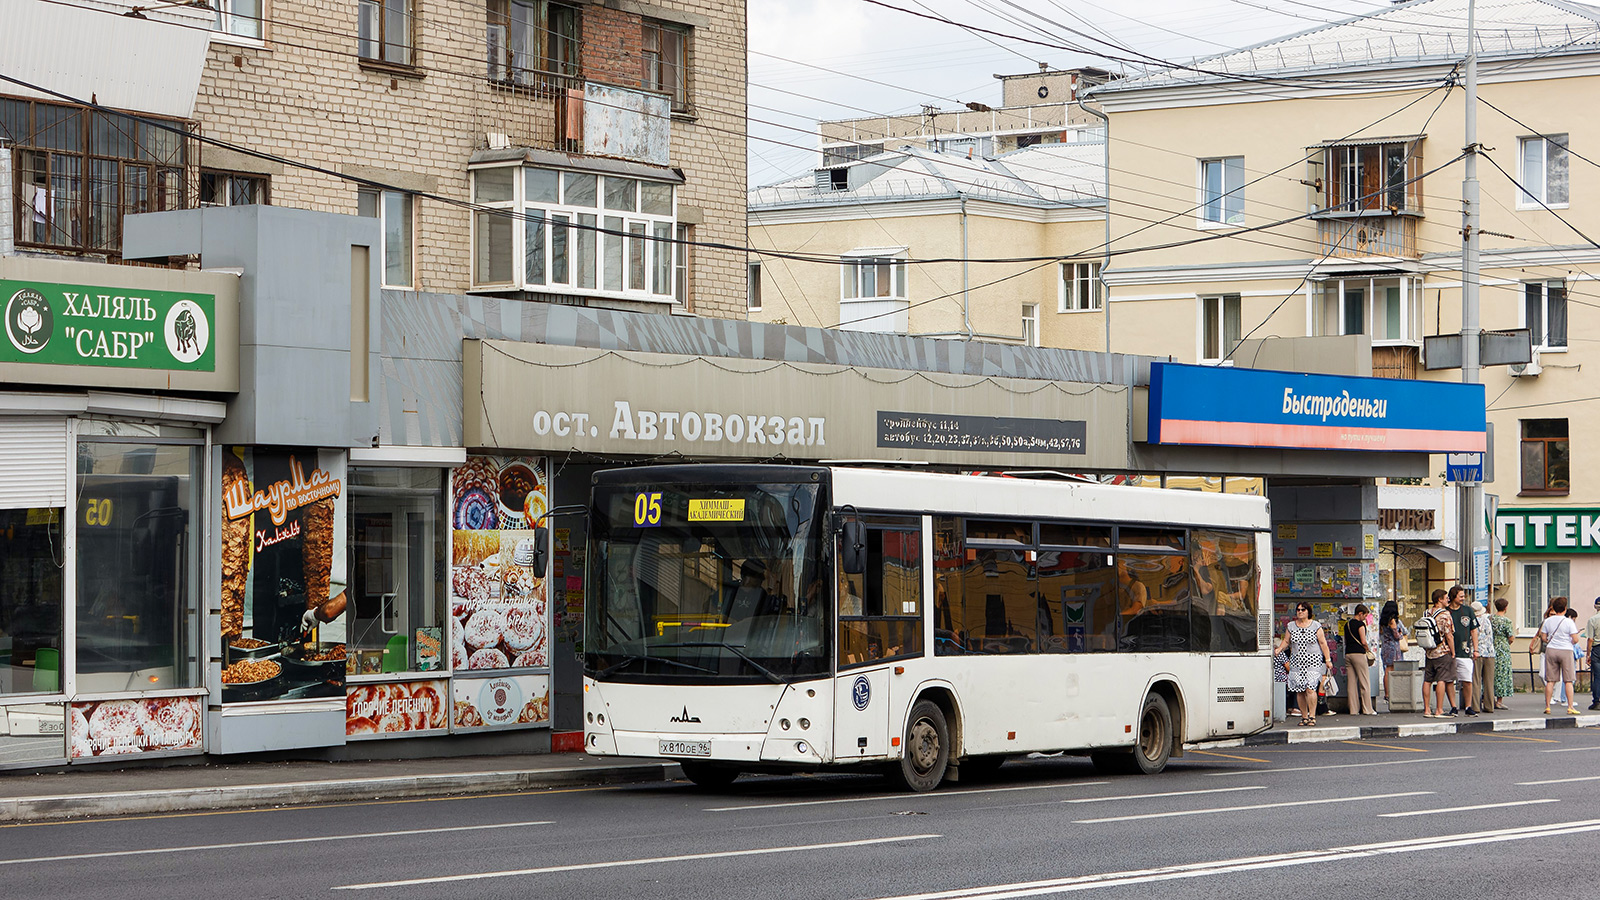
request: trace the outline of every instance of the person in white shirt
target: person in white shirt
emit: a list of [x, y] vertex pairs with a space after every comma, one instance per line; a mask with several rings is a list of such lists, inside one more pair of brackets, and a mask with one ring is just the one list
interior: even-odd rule
[[1476, 638], [1476, 654], [1473, 659], [1474, 671], [1474, 680], [1477, 686], [1478, 710], [1492, 710], [1495, 705], [1495, 694], [1494, 687], [1497, 655], [1494, 643], [1492, 618], [1483, 604], [1475, 600], [1471, 607], [1476, 616], [1478, 626], [1475, 632]]
[[[1540, 626], [1535, 642], [1543, 645], [1545, 653], [1544, 675], [1546, 701], [1545, 714], [1549, 713], [1554, 687], [1553, 682], [1561, 683], [1568, 698], [1573, 697], [1576, 670], [1573, 639], [1579, 633], [1575, 621], [1566, 617], [1567, 597], [1557, 597], [1552, 600], [1551, 613]], [[1578, 711], [1569, 698], [1567, 712], [1576, 715]]]

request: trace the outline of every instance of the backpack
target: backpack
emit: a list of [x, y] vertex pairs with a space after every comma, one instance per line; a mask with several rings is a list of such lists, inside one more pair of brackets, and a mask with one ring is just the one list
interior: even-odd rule
[[1439, 638], [1436, 624], [1431, 615], [1425, 615], [1414, 622], [1413, 631], [1417, 645], [1425, 650], [1432, 650], [1439, 646]]

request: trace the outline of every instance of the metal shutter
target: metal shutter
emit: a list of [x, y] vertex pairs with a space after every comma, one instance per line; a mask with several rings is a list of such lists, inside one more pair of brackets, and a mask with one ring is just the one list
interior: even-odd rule
[[67, 479], [68, 439], [65, 419], [35, 419], [0, 417], [0, 508], [9, 509], [41, 507], [66, 507], [68, 494]]

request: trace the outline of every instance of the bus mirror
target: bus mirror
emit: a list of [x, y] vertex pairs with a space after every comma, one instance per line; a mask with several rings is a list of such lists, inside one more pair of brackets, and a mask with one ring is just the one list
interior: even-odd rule
[[536, 573], [536, 577], [543, 578], [547, 568], [549, 544], [549, 531], [547, 527], [539, 527], [534, 530], [534, 557], [533, 566]]
[[866, 570], [866, 528], [860, 520], [851, 520], [843, 523], [841, 530], [841, 568], [845, 574], [860, 574]]

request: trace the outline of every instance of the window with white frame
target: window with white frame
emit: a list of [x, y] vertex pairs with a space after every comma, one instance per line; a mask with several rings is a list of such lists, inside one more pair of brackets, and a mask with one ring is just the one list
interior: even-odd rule
[[1571, 597], [1571, 563], [1566, 561], [1550, 561], [1546, 562], [1522, 562], [1522, 627], [1529, 629], [1537, 628], [1543, 620], [1544, 613], [1553, 597]]
[[762, 309], [762, 298], [761, 287], [762, 265], [760, 261], [752, 261], [747, 264], [747, 310], [752, 311], [758, 311]]
[[1039, 308], [1037, 304], [1022, 304], [1022, 343], [1026, 346], [1035, 347], [1039, 346]]
[[1227, 157], [1201, 160], [1201, 218], [1203, 222], [1221, 224], [1244, 224], [1244, 174], [1243, 157]]
[[1242, 316], [1240, 295], [1236, 294], [1201, 297], [1201, 362], [1220, 362], [1226, 359], [1240, 340]]
[[385, 287], [408, 288], [413, 286], [414, 211], [412, 194], [403, 192], [361, 188], [358, 192], [358, 215], [380, 219], [383, 237], [383, 283]]
[[846, 330], [900, 334], [909, 333], [909, 304], [907, 294], [907, 264], [902, 250], [861, 250], [841, 258], [841, 283], [840, 328]]
[[1561, 134], [1519, 138], [1520, 154], [1520, 168], [1518, 206], [1522, 208], [1537, 208], [1541, 206], [1566, 207], [1569, 201], [1568, 174], [1568, 135]]
[[1540, 350], [1566, 350], [1568, 342], [1567, 288], [1562, 280], [1527, 282], [1523, 284], [1524, 296], [1522, 326], [1530, 329], [1533, 345]]
[[906, 299], [906, 262], [902, 259], [874, 256], [846, 257], [842, 260], [842, 300], [867, 300], [881, 298]]
[[473, 285], [477, 288], [498, 288], [671, 302], [679, 295], [674, 285], [683, 266], [677, 263], [675, 187], [672, 183], [615, 175], [520, 166], [502, 166], [472, 170], [474, 202], [482, 207], [475, 216]]
[[694, 226], [680, 223], [676, 227], [675, 235], [677, 242], [674, 257], [674, 301], [686, 312], [693, 309], [693, 256]]
[[1101, 263], [1070, 262], [1060, 264], [1059, 312], [1099, 310], [1102, 305], [1100, 275]]
[[580, 13], [576, 8], [542, 0], [487, 0], [487, 18], [486, 29], [488, 76], [490, 81], [521, 86], [566, 86], [565, 82], [579, 75]]
[[1317, 336], [1365, 334], [1370, 336], [1374, 346], [1400, 344], [1415, 345], [1421, 341], [1421, 283], [1413, 278], [1357, 277], [1327, 280], [1318, 285], [1313, 297], [1312, 334]]
[[218, 31], [236, 36], [257, 39], [262, 38], [263, 8], [262, 0], [212, 0], [211, 5], [216, 12], [214, 29]]
[[358, 0], [358, 54], [362, 60], [409, 66], [413, 64], [412, 47], [412, 29], [413, 7], [411, 0]]

